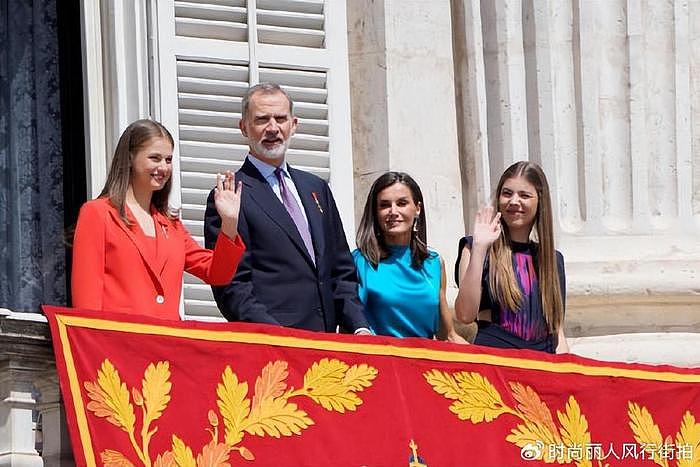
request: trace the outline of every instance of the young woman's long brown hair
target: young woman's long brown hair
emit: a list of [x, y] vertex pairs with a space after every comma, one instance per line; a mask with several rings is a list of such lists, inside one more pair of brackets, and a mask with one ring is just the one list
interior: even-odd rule
[[366, 259], [376, 268], [381, 260], [389, 257], [389, 251], [382, 232], [379, 219], [377, 219], [377, 206], [379, 193], [386, 188], [400, 182], [409, 188], [415, 204], [421, 207], [415, 226], [411, 233], [410, 245], [413, 268], [420, 268], [425, 260], [430, 255], [427, 245], [427, 238], [425, 210], [422, 193], [418, 185], [412, 177], [405, 173], [392, 171], [381, 175], [373, 184], [368, 195], [358, 230], [356, 240], [358, 248]]
[[[112, 203], [117, 209], [122, 219], [128, 226], [131, 222], [127, 218], [125, 210], [125, 200], [130, 181], [132, 161], [138, 151], [152, 139], [164, 137], [169, 141], [170, 145], [174, 148], [174, 140], [170, 133], [161, 123], [147, 119], [143, 119], [131, 123], [124, 131], [119, 139], [105, 184], [99, 197], [108, 197]], [[160, 190], [153, 192], [151, 203], [156, 210], [167, 217], [172, 217], [167, 205], [172, 184], [172, 175]]]
[[[499, 180], [494, 199], [494, 209], [498, 211], [500, 194], [504, 184], [509, 179], [521, 176], [536, 188], [538, 198], [537, 211], [535, 216], [533, 230], [539, 245], [536, 252], [538, 278], [542, 308], [550, 332], [555, 333], [562, 323], [564, 312], [554, 244], [553, 221], [550, 193], [546, 177], [539, 165], [526, 161], [520, 161], [507, 168]], [[523, 297], [514, 272], [512, 263], [513, 249], [507, 224], [501, 217], [502, 233], [491, 247], [489, 255], [489, 285], [498, 300], [512, 310], [517, 311], [520, 307]]]

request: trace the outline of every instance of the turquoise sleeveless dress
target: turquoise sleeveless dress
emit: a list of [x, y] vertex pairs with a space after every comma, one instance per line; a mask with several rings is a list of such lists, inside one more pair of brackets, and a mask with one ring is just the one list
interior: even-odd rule
[[419, 337], [432, 338], [437, 333], [439, 320], [439, 295], [441, 280], [441, 259], [435, 251], [425, 260], [421, 269], [414, 269], [411, 265], [411, 252], [409, 246], [391, 246], [389, 257], [381, 261], [376, 269], [367, 260], [358, 249], [352, 253], [356, 265], [359, 282], [359, 297], [365, 307], [365, 315], [374, 334], [398, 337]]

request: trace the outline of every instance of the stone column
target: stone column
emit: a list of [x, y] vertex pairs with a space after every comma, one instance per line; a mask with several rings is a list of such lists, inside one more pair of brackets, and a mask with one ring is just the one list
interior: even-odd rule
[[[459, 165], [452, 45], [450, 4], [448, 0], [429, 1], [415, 0], [354, 0], [347, 2], [354, 160], [356, 205], [356, 219], [360, 217], [371, 183], [384, 172], [390, 170], [407, 172], [417, 180], [424, 194], [427, 219], [429, 245], [439, 251], [445, 258], [450, 278], [456, 252], [457, 240], [463, 233], [461, 178], [457, 169]], [[448, 280], [453, 296], [454, 292], [453, 280]]]
[[562, 225], [560, 246], [567, 252], [571, 280], [570, 295], [571, 312], [568, 322], [574, 332], [585, 334], [603, 334], [634, 331], [696, 331], [700, 329], [700, 298], [697, 293], [697, 276], [700, 269], [700, 229], [689, 220], [693, 217], [690, 186], [697, 183], [697, 175], [693, 176], [690, 146], [692, 136], [688, 119], [693, 99], [688, 82], [688, 24], [695, 24], [700, 17], [689, 18], [688, 3], [641, 1], [586, 2], [580, 3], [579, 22], [576, 26], [580, 34], [581, 62], [581, 120], [579, 128], [584, 144], [580, 151], [586, 163], [576, 180], [584, 196], [584, 223], [579, 227]]
[[474, 214], [479, 207], [487, 203], [491, 196], [491, 185], [487, 115], [488, 105], [482, 31], [480, 0], [453, 0], [451, 4], [453, 31], [453, 49], [455, 76], [456, 109], [460, 171], [462, 178], [463, 215], [467, 232], [471, 231]]
[[553, 205], [557, 207], [559, 224], [565, 229], [578, 228], [581, 224], [581, 214], [579, 184], [572, 181], [577, 180], [582, 160], [579, 156], [579, 137], [577, 125], [577, 78], [575, 56], [580, 56], [580, 51], [574, 36], [574, 2], [567, 0], [554, 0], [538, 2], [527, 2], [523, 14], [527, 77], [529, 137], [529, 158], [541, 165], [550, 178]]
[[39, 393], [39, 400], [37, 406], [42, 424], [42, 458], [45, 466], [70, 467], [75, 465], [73, 458], [68, 430], [65, 415], [65, 408], [60, 396], [58, 377], [54, 367], [42, 373], [38, 374], [34, 384]]
[[518, 160], [526, 159], [528, 155], [528, 128], [525, 57], [523, 39], [522, 0], [497, 0], [480, 3], [481, 27], [483, 42], [483, 54], [487, 100], [489, 101], [488, 122], [488, 143], [491, 160], [490, 168], [491, 178], [497, 180], [503, 169]]
[[35, 447], [35, 432], [33, 415], [36, 405], [33, 383], [33, 373], [35, 369], [15, 360], [2, 360], [0, 364], [0, 467], [43, 467], [43, 462]]

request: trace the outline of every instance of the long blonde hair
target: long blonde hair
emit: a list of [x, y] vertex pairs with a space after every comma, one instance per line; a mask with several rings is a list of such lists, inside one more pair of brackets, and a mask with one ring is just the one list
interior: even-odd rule
[[[534, 229], [539, 246], [536, 253], [537, 261], [537, 272], [542, 310], [551, 333], [555, 333], [559, 328], [563, 320], [564, 310], [561, 287], [558, 274], [556, 252], [554, 245], [553, 220], [550, 194], [546, 176], [539, 165], [526, 161], [521, 161], [512, 165], [505, 170], [498, 183], [494, 200], [494, 208], [498, 210], [500, 194], [504, 184], [509, 179], [522, 176], [535, 187], [538, 197], [537, 210], [534, 221]], [[513, 249], [508, 227], [503, 219], [501, 219], [502, 232], [489, 251], [489, 286], [496, 298], [511, 310], [516, 311], [520, 309], [523, 295], [516, 279], [512, 263]]]

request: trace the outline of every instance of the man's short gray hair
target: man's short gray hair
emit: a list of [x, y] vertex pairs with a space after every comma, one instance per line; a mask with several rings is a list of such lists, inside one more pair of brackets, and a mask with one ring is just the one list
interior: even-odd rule
[[250, 100], [254, 94], [259, 93], [270, 94], [281, 93], [286, 97], [289, 103], [289, 112], [292, 117], [294, 116], [293, 106], [293, 102], [289, 94], [276, 83], [264, 82], [249, 88], [243, 98], [242, 103], [242, 109], [241, 118], [246, 119], [249, 110]]

